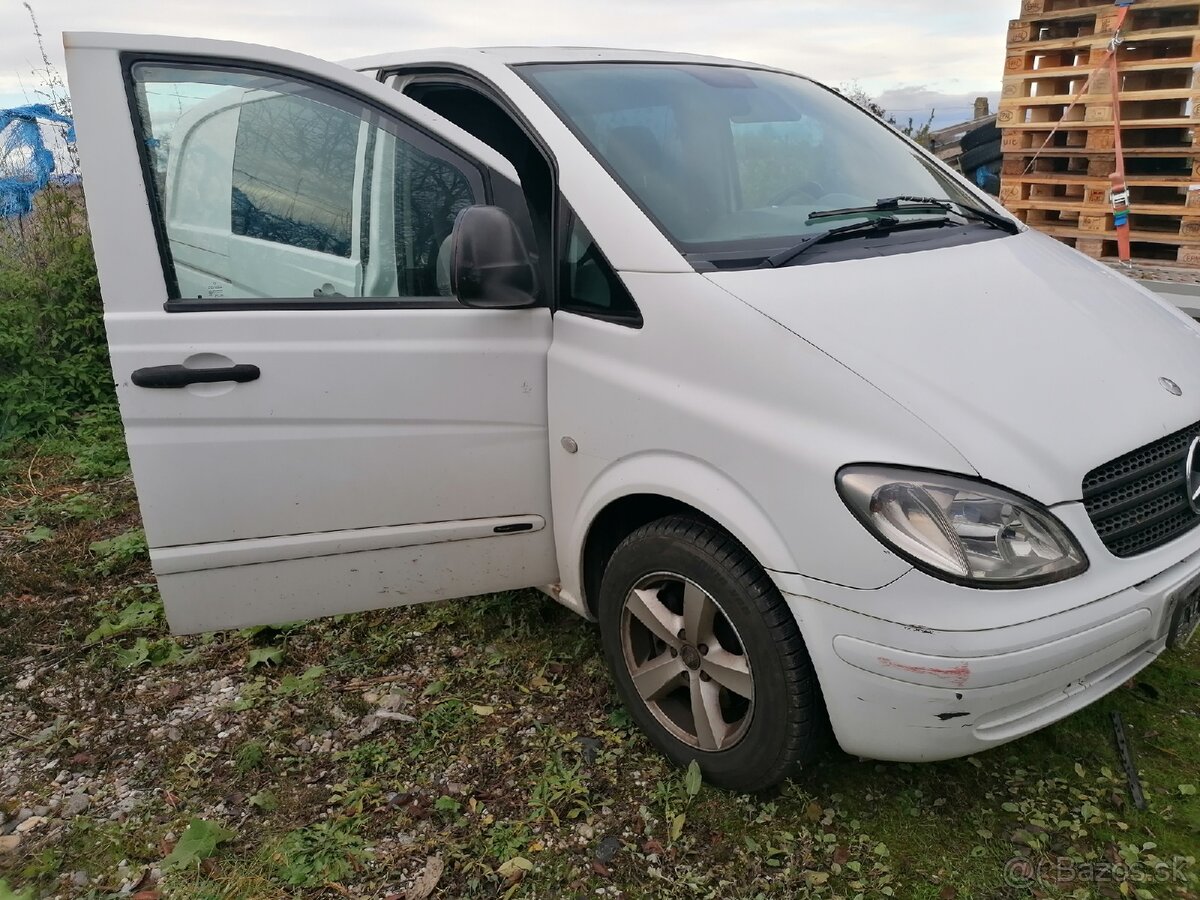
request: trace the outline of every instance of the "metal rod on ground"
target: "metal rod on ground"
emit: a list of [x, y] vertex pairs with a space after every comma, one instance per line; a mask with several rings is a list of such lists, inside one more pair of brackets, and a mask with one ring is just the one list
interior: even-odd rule
[[1118, 755], [1126, 775], [1128, 785], [1135, 807], [1140, 810], [1146, 810], [1147, 804], [1129, 744], [1120, 712], [1114, 711], [1110, 713]]

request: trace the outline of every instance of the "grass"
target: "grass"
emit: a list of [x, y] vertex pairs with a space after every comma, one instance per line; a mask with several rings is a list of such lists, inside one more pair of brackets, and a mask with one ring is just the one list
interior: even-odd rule
[[[1196, 898], [1200, 883], [1200, 647], [1168, 655], [1112, 696], [1047, 730], [971, 759], [921, 766], [857, 761], [835, 752], [771, 796], [736, 796], [699, 786], [653, 751], [615, 701], [593, 629], [536, 592], [519, 593], [177, 640], [166, 634], [118, 434], [111, 421], [92, 420], [39, 446], [15, 448], [0, 463], [0, 815], [65, 801], [76, 783], [89, 791], [89, 806], [73, 819], [50, 814], [0, 855], [0, 893], [100, 898], [135, 889], [170, 897], [404, 896], [423, 877], [441, 897], [570, 897], [608, 893], [632, 897], [837, 897], [966, 898], [1135, 896]], [[1134, 809], [1112, 745], [1108, 713], [1125, 717], [1150, 808]]]

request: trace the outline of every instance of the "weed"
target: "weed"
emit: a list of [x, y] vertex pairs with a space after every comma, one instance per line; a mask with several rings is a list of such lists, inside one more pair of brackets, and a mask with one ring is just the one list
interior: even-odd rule
[[53, 538], [55, 533], [54, 531], [46, 526], [37, 526], [21, 534], [21, 538], [24, 542], [35, 544], [44, 542]]
[[278, 877], [287, 884], [303, 888], [318, 888], [332, 882], [339, 882], [354, 872], [368, 857], [365, 840], [358, 833], [359, 826], [356, 820], [341, 820], [319, 823], [295, 830], [287, 834], [278, 845], [272, 857]]
[[34, 896], [34, 892], [32, 888], [21, 890], [9, 886], [8, 881], [0, 877], [0, 900], [33, 900]]
[[227, 842], [236, 836], [234, 832], [213, 822], [198, 818], [193, 818], [171, 852], [163, 861], [164, 870], [193, 868], [215, 853], [218, 845]]
[[[678, 840], [682, 834], [687, 818], [687, 813], [702, 787], [702, 773], [697, 762], [692, 759], [682, 776], [675, 774], [657, 783], [653, 792], [653, 797], [661, 806], [664, 821], [669, 823], [669, 837], [671, 842]], [[766, 804], [768, 818], [764, 819], [762, 812], [756, 822], [768, 821], [775, 808], [773, 804]]]
[[93, 542], [88, 549], [99, 558], [94, 569], [102, 575], [110, 575], [127, 569], [147, 556], [148, 550], [144, 529], [137, 528], [103, 541]]
[[235, 712], [244, 712], [255, 708], [263, 703], [267, 695], [267, 683], [265, 678], [259, 676], [243, 685], [236, 700], [228, 707]]
[[476, 717], [470, 706], [457, 699], [450, 699], [438, 704], [419, 718], [417, 732], [409, 742], [409, 756], [413, 759], [417, 759], [436, 748], [447, 739], [462, 732]]
[[289, 696], [306, 697], [311, 696], [319, 690], [326, 670], [324, 666], [317, 665], [308, 668], [300, 675], [288, 675], [282, 679], [277, 689], [277, 693], [283, 696]]
[[103, 617], [100, 624], [84, 638], [84, 646], [90, 646], [130, 631], [155, 627], [160, 623], [163, 613], [162, 603], [152, 585], [133, 587], [122, 593], [126, 596], [130, 593], [141, 591], [142, 596], [153, 598], [136, 600], [121, 608], [119, 612]]
[[531, 840], [529, 828], [524, 822], [500, 822], [493, 825], [488, 834], [487, 845], [487, 852], [489, 856], [503, 862], [515, 857], [527, 848]]
[[251, 740], [240, 746], [235, 755], [235, 768], [240, 774], [245, 774], [262, 766], [266, 758], [266, 747], [259, 741]]
[[336, 783], [331, 787], [328, 805], [332, 807], [341, 807], [344, 814], [355, 815], [360, 815], [369, 807], [374, 807], [378, 805], [383, 792], [381, 786], [375, 781], [371, 779], [362, 779]]
[[280, 664], [283, 660], [284, 654], [282, 648], [272, 647], [260, 647], [251, 649], [248, 655], [245, 668], [252, 669], [258, 666], [267, 666]]
[[367, 741], [335, 754], [335, 761], [346, 763], [348, 780], [355, 781], [365, 779], [382, 773], [396, 771], [399, 767], [399, 748], [394, 740], [385, 741]]
[[105, 499], [92, 492], [81, 492], [67, 497], [59, 502], [47, 505], [42, 511], [42, 515], [51, 520], [63, 522], [96, 521], [104, 518], [108, 512], [109, 507]]
[[68, 451], [62, 455], [72, 457], [71, 475], [90, 480], [117, 478], [130, 472], [123, 426], [115, 404], [103, 404], [95, 411], [81, 416], [70, 433]]
[[591, 792], [580, 774], [583, 762], [578, 759], [572, 763], [565, 762], [562, 750], [556, 750], [546, 762], [540, 776], [534, 785], [529, 802], [535, 820], [550, 818], [556, 826], [562, 818], [573, 820], [587, 815], [591, 809], [588, 801]]
[[265, 790], [256, 793], [248, 798], [247, 802], [249, 805], [267, 813], [276, 811], [279, 807], [279, 802], [278, 798], [274, 792], [269, 790]]
[[164, 666], [179, 662], [185, 657], [183, 649], [173, 638], [167, 637], [151, 641], [144, 637], [140, 637], [129, 648], [117, 649], [114, 653], [114, 660], [119, 668], [134, 668], [142, 666]]

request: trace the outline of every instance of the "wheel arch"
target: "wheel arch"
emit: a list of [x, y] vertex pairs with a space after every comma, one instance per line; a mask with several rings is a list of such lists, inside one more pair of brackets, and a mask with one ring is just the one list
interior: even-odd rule
[[794, 558], [766, 511], [729, 476], [704, 461], [678, 454], [647, 453], [621, 459], [608, 467], [595, 479], [582, 498], [571, 534], [572, 557], [577, 561], [582, 604], [591, 618], [595, 616], [600, 580], [609, 558], [624, 537], [644, 524], [667, 515], [685, 513], [716, 525], [738, 540], [764, 569], [792, 573], [797, 572]]

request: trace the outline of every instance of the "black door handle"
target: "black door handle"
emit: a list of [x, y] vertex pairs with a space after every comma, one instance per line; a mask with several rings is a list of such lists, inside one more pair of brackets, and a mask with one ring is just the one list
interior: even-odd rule
[[181, 388], [194, 383], [208, 383], [231, 382], [243, 383], [256, 380], [260, 377], [260, 369], [257, 365], [241, 364], [224, 367], [202, 368], [189, 368], [179, 364], [142, 368], [134, 371], [131, 376], [133, 384], [140, 387], [164, 389], [173, 388]]

